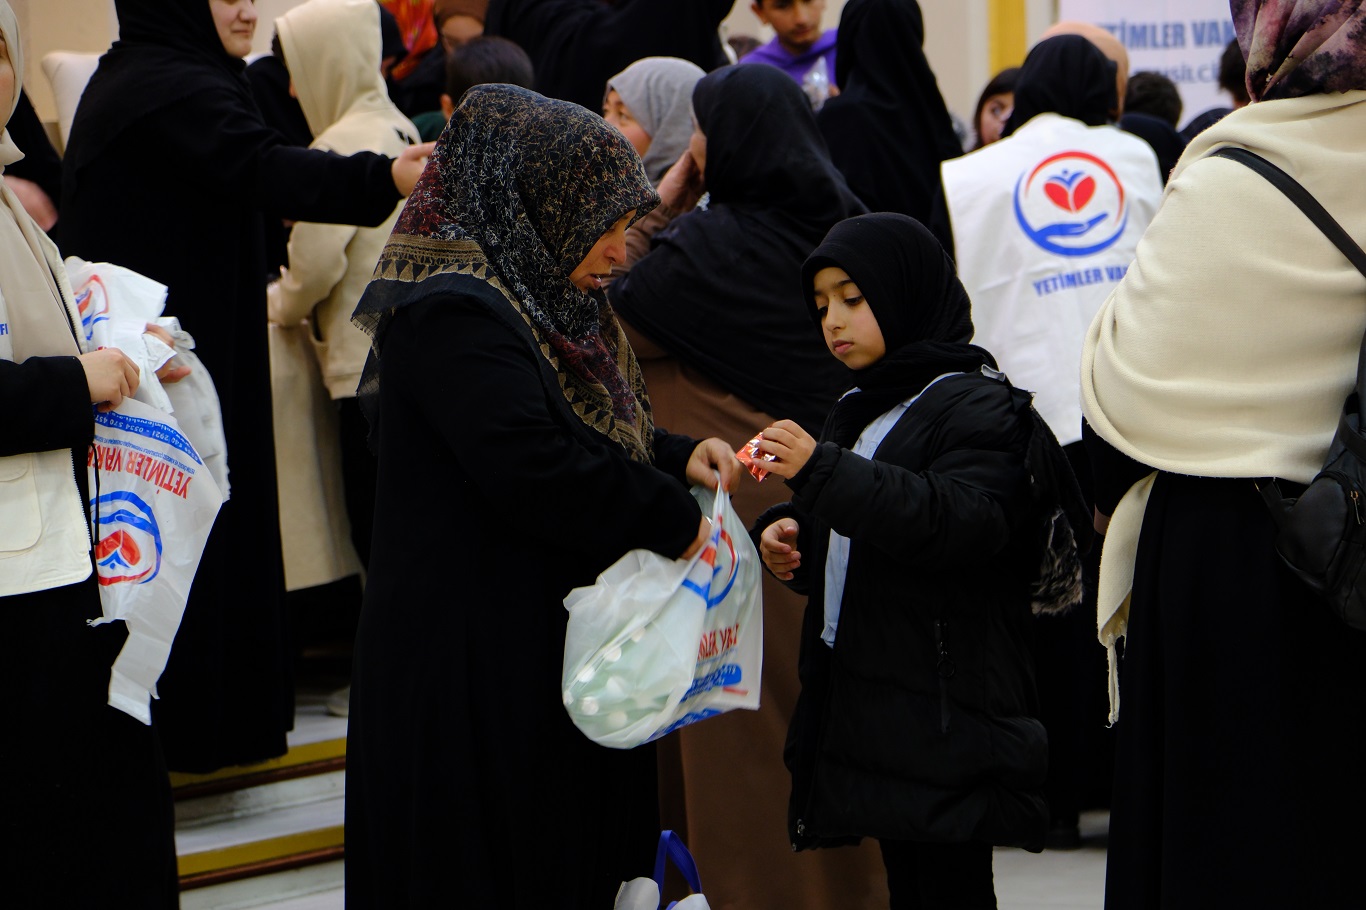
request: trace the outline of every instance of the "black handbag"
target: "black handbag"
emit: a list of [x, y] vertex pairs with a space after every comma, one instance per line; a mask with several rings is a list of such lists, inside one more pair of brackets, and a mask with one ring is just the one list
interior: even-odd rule
[[[1353, 629], [1366, 630], [1366, 512], [1366, 437], [1363, 433], [1362, 403], [1366, 398], [1366, 337], [1362, 341], [1355, 388], [1347, 397], [1323, 468], [1297, 498], [1284, 498], [1275, 479], [1258, 485], [1279, 531], [1274, 546], [1286, 565], [1327, 603], [1331, 611]], [[1294, 202], [1347, 257], [1357, 269], [1366, 275], [1366, 254], [1315, 198], [1289, 175], [1261, 157], [1245, 149], [1226, 147], [1211, 154], [1240, 162], [1263, 176]]]

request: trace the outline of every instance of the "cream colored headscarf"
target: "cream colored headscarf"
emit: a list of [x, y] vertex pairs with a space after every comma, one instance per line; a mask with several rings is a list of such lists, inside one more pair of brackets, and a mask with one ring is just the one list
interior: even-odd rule
[[[68, 314], [72, 310], [70, 289], [55, 245], [29, 216], [14, 193], [0, 179], [0, 323], [6, 323], [11, 357], [17, 363], [31, 356], [58, 355], [75, 355], [79, 353]], [[0, 31], [3, 35], [14, 72], [14, 94], [5, 118], [6, 125], [17, 106], [24, 69], [23, 53], [15, 15], [7, 0], [0, 0]], [[0, 172], [23, 157], [6, 129], [0, 136]]]

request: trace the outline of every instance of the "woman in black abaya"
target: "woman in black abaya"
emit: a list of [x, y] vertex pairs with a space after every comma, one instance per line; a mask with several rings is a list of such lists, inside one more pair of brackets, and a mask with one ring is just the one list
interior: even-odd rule
[[613, 260], [624, 255], [624, 229], [658, 200], [630, 142], [594, 113], [511, 85], [482, 85], [466, 92], [381, 257], [354, 319], [375, 339], [358, 395], [370, 421], [379, 459], [376, 529], [355, 656], [347, 765], [347, 903], [354, 908], [461, 907], [586, 910], [609, 907], [621, 882], [647, 873], [659, 831], [653, 745], [618, 751], [594, 744], [573, 726], [564, 708], [560, 678], [567, 616], [562, 599], [635, 547], [678, 558], [700, 548], [703, 520], [683, 481], [715, 486], [713, 467], [731, 487], [742, 471], [729, 446], [716, 439], [701, 442], [656, 430], [638, 364], [600, 288]]
[[[290, 146], [263, 123], [241, 71], [255, 15], [248, 0], [115, 0], [121, 38], [101, 59], [79, 105], [63, 163], [63, 254], [126, 266], [169, 286], [166, 315], [179, 317], [218, 387], [228, 447], [232, 498], [222, 508], [201, 561], [154, 710], [172, 769], [201, 772], [283, 754], [293, 718], [291, 656], [281, 604], [282, 579], [265, 312], [264, 217], [377, 225], [387, 217], [420, 170], [420, 159], [391, 159], [367, 153], [346, 157]], [[220, 30], [215, 17], [235, 12], [230, 30]]]
[[835, 79], [841, 93], [824, 104], [816, 118], [829, 149], [831, 159], [844, 175], [852, 190], [873, 210], [903, 213], [923, 222], [930, 218], [939, 184], [940, 163], [963, 154], [934, 75], [923, 51], [925, 23], [917, 0], [850, 0], [841, 16], [837, 40]]

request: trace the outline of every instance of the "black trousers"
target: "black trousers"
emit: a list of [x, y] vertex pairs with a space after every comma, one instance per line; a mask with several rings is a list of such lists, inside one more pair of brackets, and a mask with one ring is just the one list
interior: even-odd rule
[[992, 868], [992, 847], [980, 844], [935, 844], [881, 839], [880, 845], [887, 874], [891, 910], [993, 910], [997, 907]]

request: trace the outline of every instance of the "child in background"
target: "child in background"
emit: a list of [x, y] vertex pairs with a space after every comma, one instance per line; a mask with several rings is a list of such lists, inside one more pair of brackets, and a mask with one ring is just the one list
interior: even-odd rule
[[809, 600], [803, 627], [800, 698], [789, 733], [786, 759], [794, 780], [788, 821], [794, 849], [839, 845], [866, 835], [879, 839], [894, 908], [995, 908], [991, 847], [999, 844], [1041, 850], [1049, 818], [1042, 790], [1047, 766], [1047, 735], [1036, 717], [1031, 608], [1058, 608], [1079, 600], [1079, 565], [1057, 505], [1067, 492], [1072, 526], [1087, 526], [1064, 455], [1030, 405], [1030, 395], [1009, 385], [987, 351], [973, 346], [969, 301], [947, 255], [926, 228], [907, 216], [879, 212], [837, 223], [802, 266], [807, 302], [832, 354], [853, 372], [818, 441], [790, 420], [765, 427], [759, 448], [777, 459], [762, 466], [785, 478], [795, 497], [761, 516], [754, 530], [767, 569]]
[[762, 23], [774, 29], [775, 38], [742, 57], [739, 63], [762, 63], [778, 67], [788, 74], [812, 96], [814, 89], [824, 87], [824, 93], [812, 98], [814, 107], [818, 108], [830, 93], [829, 88], [835, 84], [836, 30], [822, 31], [821, 24], [827, 0], [753, 0], [751, 10]]

